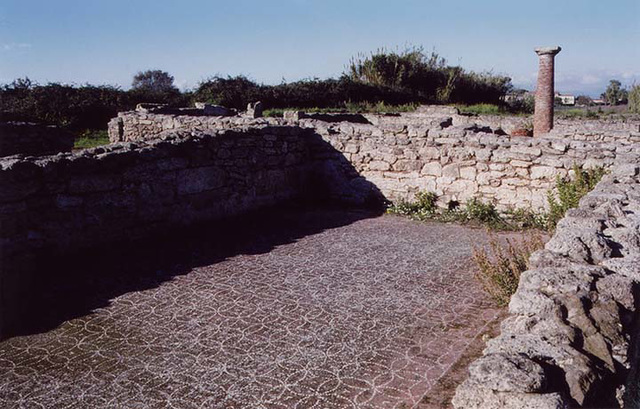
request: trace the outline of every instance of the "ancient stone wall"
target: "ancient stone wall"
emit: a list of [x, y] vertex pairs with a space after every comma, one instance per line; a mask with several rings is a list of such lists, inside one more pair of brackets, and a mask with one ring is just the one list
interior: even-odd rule
[[556, 119], [554, 129], [549, 133], [548, 137], [588, 141], [613, 142], [620, 144], [638, 144], [640, 141], [640, 119], [636, 119], [631, 118], [626, 121], [598, 120], [576, 120]]
[[496, 125], [495, 118], [489, 118], [493, 128], [482, 123], [484, 117], [452, 116], [439, 116], [441, 112], [423, 113], [396, 115], [362, 115], [370, 123], [332, 122], [309, 119], [290, 121], [272, 118], [252, 119], [233, 117], [176, 116], [133, 113], [123, 113], [111, 123], [114, 128], [123, 129], [122, 133], [110, 132], [112, 140], [137, 140], [155, 135], [167, 129], [217, 129], [239, 126], [244, 127], [263, 124], [294, 125], [312, 129], [334, 148], [332, 154], [324, 157], [338, 161], [347, 160], [360, 176], [377, 186], [388, 201], [411, 200], [417, 192], [425, 190], [437, 193], [440, 197], [440, 205], [445, 206], [450, 201], [463, 202], [474, 197], [492, 202], [500, 208], [528, 208], [539, 210], [545, 208], [547, 192], [554, 187], [556, 176], [567, 176], [574, 164], [587, 167], [610, 166], [617, 161], [636, 156], [640, 151], [640, 146], [630, 142], [618, 143], [619, 140], [632, 141], [640, 136], [624, 130], [617, 134], [601, 132], [595, 137], [576, 131], [571, 136], [538, 138], [514, 137], [494, 133], [502, 125]]
[[54, 126], [48, 126], [30, 123], [18, 122], [4, 122], [0, 124], [0, 157], [19, 154], [28, 155], [40, 155], [71, 151], [74, 143], [74, 139], [73, 135]]
[[160, 139], [111, 145], [107, 147], [37, 158], [11, 157], [0, 159], [0, 335], [2, 331], [2, 321], [21, 316], [15, 310], [28, 292], [34, 260], [29, 258], [43, 249], [60, 252], [141, 237], [201, 221], [221, 218], [299, 197], [308, 186], [307, 155], [303, 128], [257, 127], [248, 130], [199, 133], [175, 132]]
[[143, 236], [174, 227], [223, 217], [307, 195], [309, 188], [322, 196], [361, 203], [379, 193], [391, 200], [410, 199], [419, 191], [428, 190], [440, 194], [442, 202], [478, 197], [504, 207], [542, 207], [556, 176], [567, 175], [574, 163], [585, 166], [604, 165], [613, 171], [560, 223], [553, 239], [531, 259], [531, 270], [524, 273], [500, 336], [489, 343], [484, 356], [470, 367], [471, 377], [460, 387], [453, 403], [459, 407], [558, 407], [581, 404], [607, 404], [629, 373], [631, 336], [635, 334], [636, 289], [640, 262], [640, 171], [637, 165], [640, 151], [632, 129], [613, 137], [609, 131], [593, 132], [604, 137], [588, 137], [582, 130], [565, 137], [526, 138], [500, 135], [474, 117], [446, 115], [439, 111], [402, 116], [361, 115], [338, 122], [310, 118], [295, 120], [138, 113], [124, 113], [110, 123], [110, 137], [115, 141], [131, 141], [75, 153], [36, 158], [15, 157], [0, 159], [0, 294], [1, 320], [20, 317], [19, 300], [28, 290], [33, 269], [31, 256], [46, 248], [61, 251]]
[[[637, 287], [640, 275], [640, 167], [636, 161], [630, 164], [616, 165], [594, 190], [581, 200], [579, 208], [569, 211], [544, 249], [533, 254], [530, 260], [531, 269], [522, 274], [518, 288], [509, 305], [510, 316], [501, 324], [501, 335], [489, 342], [483, 356], [470, 365], [470, 377], [458, 388], [453, 403], [456, 408], [513, 408], [613, 407], [626, 398], [628, 407], [638, 394], [637, 378], [629, 377], [631, 367], [637, 373], [637, 355], [631, 347], [633, 341], [637, 343], [636, 310], [639, 301]], [[630, 381], [628, 392], [624, 398], [625, 379]]]
[[417, 192], [425, 190], [439, 194], [441, 206], [452, 200], [462, 202], [475, 197], [494, 203], [500, 208], [530, 208], [537, 210], [545, 208], [547, 192], [554, 187], [556, 176], [566, 176], [574, 165], [590, 167], [599, 166], [609, 167], [616, 162], [637, 157], [640, 153], [640, 146], [610, 143], [543, 138], [514, 137], [492, 134], [490, 130], [475, 126], [452, 126], [449, 118], [435, 119], [408, 126], [395, 119], [380, 118], [376, 125], [351, 124], [347, 123], [331, 124], [319, 121], [301, 120], [299, 125], [312, 128], [346, 158], [359, 174], [378, 187], [388, 200], [410, 200]]

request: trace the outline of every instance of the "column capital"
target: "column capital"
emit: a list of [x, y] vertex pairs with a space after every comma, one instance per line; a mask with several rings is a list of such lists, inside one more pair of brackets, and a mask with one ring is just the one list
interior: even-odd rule
[[539, 56], [544, 55], [554, 55], [558, 54], [561, 50], [561, 47], [557, 46], [555, 47], [541, 47], [535, 48], [535, 51]]

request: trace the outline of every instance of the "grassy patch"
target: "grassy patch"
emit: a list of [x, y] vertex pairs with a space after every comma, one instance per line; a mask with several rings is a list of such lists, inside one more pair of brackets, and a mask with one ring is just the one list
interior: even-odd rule
[[300, 111], [308, 113], [319, 113], [323, 114], [328, 113], [388, 113], [413, 112], [420, 105], [416, 104], [390, 105], [383, 103], [385, 102], [373, 103], [364, 102], [360, 103], [353, 103], [349, 102], [342, 106], [338, 107], [320, 108], [316, 107], [308, 108], [298, 108], [294, 107], [286, 108], [280, 108], [268, 109], [264, 111], [264, 116], [269, 117], [283, 117], [284, 111]]
[[563, 119], [596, 119], [603, 115], [603, 111], [597, 111], [593, 110], [576, 108], [570, 109], [560, 109], [556, 110], [556, 114], [558, 118]]
[[74, 145], [74, 149], [84, 149], [91, 148], [99, 146], [107, 145], [110, 143], [107, 130], [84, 130], [75, 140]]
[[506, 110], [499, 106], [494, 104], [488, 104], [482, 103], [484, 104], [464, 105], [456, 105], [461, 114], [487, 115], [507, 115], [509, 114]]
[[518, 286], [520, 275], [529, 268], [529, 256], [535, 251], [544, 247], [544, 239], [538, 234], [532, 234], [518, 241], [507, 240], [503, 246], [495, 236], [491, 236], [488, 249], [482, 248], [474, 248], [473, 259], [479, 268], [476, 277], [490, 296], [501, 306], [508, 304], [510, 298], [515, 292]]

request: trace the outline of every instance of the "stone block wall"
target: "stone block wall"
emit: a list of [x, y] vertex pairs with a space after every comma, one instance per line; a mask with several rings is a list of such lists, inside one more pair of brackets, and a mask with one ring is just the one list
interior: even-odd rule
[[83, 151], [36, 158], [11, 157], [0, 159], [0, 332], [3, 326], [12, 326], [11, 320], [20, 317], [21, 299], [26, 299], [32, 278], [35, 255], [42, 250], [61, 252], [147, 236], [173, 228], [229, 216], [300, 197], [309, 186], [305, 130], [299, 128], [263, 126], [245, 130], [212, 131], [205, 133], [175, 132], [154, 140], [118, 144]]
[[[557, 175], [566, 176], [573, 165], [608, 167], [612, 172], [561, 221], [553, 239], [531, 259], [531, 270], [524, 273], [500, 336], [489, 343], [484, 356], [470, 367], [471, 377], [458, 389], [454, 403], [457, 407], [564, 407], [568, 405], [605, 405], [621, 397], [623, 380], [640, 378], [634, 364], [640, 354], [631, 337], [640, 335], [635, 325], [640, 258], [640, 146], [631, 139], [637, 136], [629, 129], [613, 136], [608, 129], [591, 138], [582, 130], [565, 137], [526, 138], [497, 135], [492, 127], [436, 112], [403, 116], [364, 116], [369, 123], [333, 122], [310, 118], [295, 120], [197, 116], [125, 112], [110, 123], [110, 138], [119, 142], [106, 147], [45, 157], [12, 157], [0, 159], [0, 258], [0, 332], [20, 315], [20, 301], [28, 291], [34, 268], [32, 256], [44, 248], [63, 252], [83, 246], [92, 247], [108, 241], [142, 237], [166, 229], [232, 215], [306, 195], [309, 188], [326, 190], [326, 197], [360, 203], [379, 194], [390, 200], [410, 199], [421, 190], [439, 193], [442, 202], [478, 197], [502, 207], [542, 207]], [[627, 400], [638, 399], [637, 384], [628, 387]]]
[[539, 210], [546, 206], [547, 191], [554, 188], [556, 176], [566, 176], [574, 165], [590, 167], [599, 166], [609, 167], [619, 161], [639, 157], [640, 145], [610, 143], [551, 138], [512, 137], [494, 134], [476, 126], [453, 126], [449, 118], [434, 119], [414, 125], [406, 125], [394, 118], [380, 117], [376, 125], [351, 124], [347, 123], [333, 124], [310, 120], [301, 120], [299, 125], [311, 128], [334, 148], [334, 156], [340, 155], [346, 159], [361, 176], [378, 187], [388, 200], [411, 200], [417, 192], [426, 190], [439, 194], [441, 206], [451, 200], [461, 202], [476, 197], [494, 203], [499, 208], [528, 208]]
[[35, 156], [63, 152], [67, 152], [72, 150], [74, 143], [74, 137], [73, 135], [54, 126], [48, 126], [30, 123], [18, 122], [0, 122], [0, 157], [9, 156], [19, 154]]
[[637, 407], [639, 398], [637, 306], [640, 300], [638, 290], [640, 279], [640, 165], [635, 161], [629, 164], [616, 165], [591, 192], [581, 200], [578, 208], [569, 211], [544, 249], [533, 254], [530, 259], [531, 269], [522, 274], [518, 288], [509, 305], [510, 316], [502, 322], [500, 336], [488, 342], [483, 356], [471, 364], [469, 377], [457, 390], [453, 403], [455, 408], [504, 408]]
[[571, 137], [555, 137], [551, 134], [543, 138], [514, 137], [493, 133], [498, 129], [482, 124], [482, 117], [443, 116], [439, 110], [434, 113], [419, 113], [396, 115], [362, 115], [370, 123], [330, 122], [306, 118], [294, 121], [271, 118], [252, 119], [237, 117], [213, 117], [142, 114], [134, 112], [124, 113], [112, 121], [111, 140], [137, 140], [154, 137], [165, 130], [178, 129], [222, 129], [230, 127], [248, 127], [265, 124], [298, 126], [311, 129], [333, 148], [330, 154], [323, 154], [324, 165], [337, 168], [332, 162], [346, 161], [362, 177], [375, 185], [389, 201], [411, 200], [417, 192], [427, 190], [440, 195], [440, 205], [445, 206], [450, 201], [462, 202], [475, 197], [494, 203], [499, 209], [520, 208], [543, 209], [547, 204], [547, 192], [554, 187], [556, 176], [566, 176], [574, 165], [590, 167], [599, 166], [609, 167], [615, 162], [638, 155], [640, 146], [631, 142], [619, 143], [619, 140], [632, 141], [640, 136], [626, 131], [615, 137], [599, 138], [581, 137], [577, 130]]
[[269, 125], [274, 126], [281, 126], [288, 123], [284, 120], [273, 118], [253, 118], [237, 116], [209, 116], [200, 114], [196, 115], [162, 114], [134, 111], [120, 113], [107, 124], [110, 143], [125, 142], [130, 142], [156, 138], [159, 134], [165, 131], [180, 130], [217, 130], [252, 127]]

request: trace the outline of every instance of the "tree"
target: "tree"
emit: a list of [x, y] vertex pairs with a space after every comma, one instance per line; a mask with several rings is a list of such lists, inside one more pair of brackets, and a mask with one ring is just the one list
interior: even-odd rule
[[593, 100], [589, 96], [583, 95], [579, 95], [576, 99], [576, 104], [579, 106], [590, 106], [593, 104]]
[[628, 94], [628, 108], [630, 112], [636, 113], [640, 114], [640, 85], [634, 85], [631, 89]]
[[157, 70], [147, 70], [143, 72], [139, 72], [134, 76], [132, 84], [132, 89], [135, 90], [147, 92], [153, 94], [162, 94], [175, 92], [178, 89], [173, 85], [174, 77], [165, 71]]
[[627, 91], [622, 88], [620, 81], [616, 80], [611, 80], [604, 94], [602, 94], [603, 98], [610, 105], [617, 105], [618, 103], [626, 101], [627, 95]]

